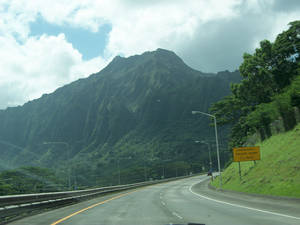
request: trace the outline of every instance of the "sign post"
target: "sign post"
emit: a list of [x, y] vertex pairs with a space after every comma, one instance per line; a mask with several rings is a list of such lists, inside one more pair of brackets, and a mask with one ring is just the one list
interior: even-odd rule
[[233, 148], [233, 161], [239, 163], [239, 171], [240, 181], [241, 179], [241, 169], [240, 162], [245, 161], [254, 161], [254, 164], [256, 164], [256, 160], [260, 160], [260, 147], [258, 146], [255, 146], [251, 147], [245, 147]]
[[239, 172], [240, 182], [241, 180], [241, 169], [240, 162], [238, 162], [239, 166]]
[[234, 162], [249, 161], [253, 161], [260, 160], [260, 148], [259, 146], [256, 146], [252, 147], [247, 147], [233, 148], [233, 160]]

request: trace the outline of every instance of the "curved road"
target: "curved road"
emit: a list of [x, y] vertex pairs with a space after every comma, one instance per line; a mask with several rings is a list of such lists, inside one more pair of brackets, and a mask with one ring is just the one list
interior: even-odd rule
[[205, 180], [206, 176], [194, 177], [138, 189], [125, 192], [112, 194], [88, 201], [83, 202], [19, 220], [10, 224], [13, 225], [24, 225], [28, 224], [33, 225], [41, 224], [78, 225], [87, 225], [98, 224], [108, 225], [113, 224], [128, 225], [138, 225], [147, 224], [151, 225], [196, 223], [200, 224], [217, 225], [239, 225], [243, 224], [256, 225], [268, 225], [266, 224], [279, 225], [300, 224], [300, 206], [298, 201], [291, 201], [254, 198], [243, 195], [237, 195], [226, 193], [219, 193], [208, 189]]

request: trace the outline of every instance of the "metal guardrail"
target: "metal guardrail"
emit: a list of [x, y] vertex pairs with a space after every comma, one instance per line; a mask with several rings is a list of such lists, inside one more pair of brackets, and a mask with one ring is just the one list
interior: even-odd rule
[[4, 224], [14, 219], [23, 217], [27, 214], [31, 212], [40, 210], [48, 208], [53, 208], [59, 206], [78, 202], [84, 200], [93, 198], [101, 195], [107, 193], [118, 191], [126, 190], [149, 185], [161, 183], [185, 178], [190, 177], [196, 175], [188, 175], [190, 176], [185, 176], [145, 182], [123, 185], [113, 186], [82, 190], [75, 191], [57, 192], [30, 194], [0, 196], [0, 224]]

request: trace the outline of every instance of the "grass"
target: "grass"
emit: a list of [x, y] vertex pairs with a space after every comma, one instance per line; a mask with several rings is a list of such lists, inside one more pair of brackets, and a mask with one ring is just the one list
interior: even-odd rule
[[[275, 135], [261, 143], [256, 144], [261, 147], [261, 160], [256, 162], [241, 162], [242, 179], [240, 181], [238, 166], [238, 162], [232, 162], [222, 174], [223, 188], [225, 189], [250, 193], [254, 193], [278, 196], [300, 197], [300, 123], [294, 129], [288, 132], [276, 135]], [[218, 187], [219, 182], [218, 178], [213, 181], [212, 185]]]

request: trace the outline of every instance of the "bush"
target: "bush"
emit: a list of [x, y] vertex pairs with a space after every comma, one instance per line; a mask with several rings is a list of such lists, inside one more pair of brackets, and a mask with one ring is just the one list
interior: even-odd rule
[[256, 107], [256, 110], [252, 112], [248, 115], [246, 120], [248, 125], [251, 129], [251, 134], [258, 130], [261, 136], [262, 141], [263, 140], [271, 136], [272, 134], [271, 135], [270, 123], [277, 119], [279, 117], [279, 113], [277, 108], [274, 102], [273, 102], [265, 104], [261, 104]]
[[287, 131], [293, 129], [296, 124], [295, 114], [294, 111], [293, 107], [291, 103], [291, 97], [289, 92], [286, 92], [282, 94], [275, 97], [275, 103], [281, 116], [283, 120], [285, 130]]
[[293, 82], [290, 89], [291, 103], [292, 106], [300, 108], [300, 76], [298, 76]]

